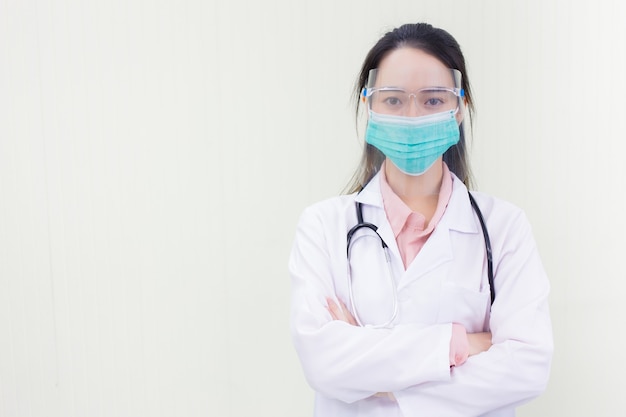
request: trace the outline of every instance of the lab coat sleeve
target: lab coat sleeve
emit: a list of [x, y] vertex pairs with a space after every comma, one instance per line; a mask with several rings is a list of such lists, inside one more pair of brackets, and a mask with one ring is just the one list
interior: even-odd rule
[[526, 217], [520, 211], [510, 227], [506, 232], [506, 237], [500, 244], [495, 276], [496, 299], [492, 307], [490, 322], [493, 346], [486, 352], [470, 357], [466, 363], [453, 369], [451, 379], [444, 381], [428, 382], [394, 393], [405, 415], [412, 415], [410, 410], [421, 410], [434, 409], [444, 402], [448, 404], [447, 417], [462, 417], [488, 415], [489, 411], [517, 406], [534, 398], [543, 392], [548, 382], [553, 348], [552, 332], [548, 304], [549, 285]]
[[328, 397], [350, 403], [370, 396], [377, 392], [387, 392], [399, 390], [429, 381], [445, 381], [450, 378], [449, 351], [452, 324], [420, 325], [401, 325], [391, 329], [375, 329], [353, 326], [338, 320], [333, 320], [327, 309], [326, 297], [335, 298], [334, 280], [347, 279], [343, 276], [334, 277], [328, 247], [327, 236], [318, 212], [308, 209], [303, 213], [298, 226], [289, 264], [292, 283], [291, 329], [293, 341], [307, 381], [314, 390]]

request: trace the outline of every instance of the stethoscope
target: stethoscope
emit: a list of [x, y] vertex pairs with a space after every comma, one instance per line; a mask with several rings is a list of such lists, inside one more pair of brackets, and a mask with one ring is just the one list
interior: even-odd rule
[[[374, 224], [363, 221], [362, 207], [362, 203], [356, 201], [357, 224], [350, 229], [347, 234], [348, 281], [348, 287], [349, 297], [353, 315], [355, 319], [360, 326], [374, 328], [389, 328], [397, 317], [398, 311], [398, 295], [391, 262], [391, 258], [388, 246], [377, 231], [378, 227]], [[364, 325], [358, 313], [358, 310], [353, 292], [352, 277], [350, 271], [350, 264], [351, 244], [354, 236], [357, 231], [364, 228], [369, 229], [374, 232], [380, 241], [381, 246], [384, 253], [389, 284], [391, 288], [393, 296], [393, 300], [390, 318], [386, 323], [374, 325], [370, 324]], [[493, 281], [493, 266], [491, 245], [489, 236], [482, 213], [472, 194], [468, 191], [470, 202], [478, 218], [481, 227], [485, 245], [487, 260], [488, 280], [490, 289], [491, 305], [495, 299], [495, 293]]]

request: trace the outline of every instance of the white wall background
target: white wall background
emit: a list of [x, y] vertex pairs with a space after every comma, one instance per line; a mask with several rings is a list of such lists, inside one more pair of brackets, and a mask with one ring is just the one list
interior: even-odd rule
[[350, 103], [350, 91], [365, 53], [385, 31], [404, 22], [427, 21], [451, 31], [465, 50], [478, 107], [472, 152], [478, 187], [523, 206], [531, 220], [553, 288], [551, 300], [556, 348], [551, 382], [545, 395], [520, 409], [519, 416], [615, 416], [626, 411], [621, 379], [626, 368], [619, 336], [626, 315], [624, 257], [624, 147], [626, 6], [621, 0], [479, 1], [268, 0], [264, 1], [0, 0], [0, 416], [310, 416], [312, 395], [303, 378], [288, 333], [289, 282], [286, 265], [297, 218], [307, 204], [340, 193], [357, 162], [359, 149]]

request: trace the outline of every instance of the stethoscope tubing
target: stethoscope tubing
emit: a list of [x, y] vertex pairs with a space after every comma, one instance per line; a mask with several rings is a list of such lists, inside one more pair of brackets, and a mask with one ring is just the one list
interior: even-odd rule
[[[353, 315], [358, 324], [363, 327], [378, 328], [390, 328], [398, 313], [398, 297], [396, 284], [394, 278], [388, 246], [384, 240], [377, 231], [378, 227], [371, 223], [363, 221], [362, 207], [362, 203], [356, 201], [357, 224], [350, 229], [347, 234], [347, 242], [346, 253], [348, 261], [348, 269], [347, 273], [348, 289], [351, 307]], [[372, 230], [380, 240], [387, 264], [389, 281], [393, 294], [393, 310], [391, 318], [385, 324], [377, 325], [363, 324], [359, 315], [353, 292], [350, 265], [350, 253], [351, 243], [354, 235], [360, 228], [367, 228]], [[486, 258], [487, 256], [488, 281], [490, 289], [490, 295], [491, 305], [495, 300], [495, 295], [493, 269], [493, 260], [491, 244], [489, 235], [484, 218], [480, 209], [472, 194], [468, 190], [468, 194], [471, 205], [478, 218], [481, 228], [485, 244]]]
[[493, 277], [493, 260], [491, 244], [489, 235], [484, 218], [480, 209], [472, 194], [468, 190], [468, 195], [472, 206], [479, 220], [484, 238], [487, 261], [488, 275], [488, 281], [490, 289], [490, 294], [491, 304], [493, 304], [495, 300], [494, 275]]

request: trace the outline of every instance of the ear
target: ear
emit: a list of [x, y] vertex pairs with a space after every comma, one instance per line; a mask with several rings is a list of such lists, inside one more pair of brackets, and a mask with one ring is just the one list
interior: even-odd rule
[[463, 121], [464, 119], [464, 107], [463, 107], [459, 109], [455, 116], [456, 119], [459, 126]]

